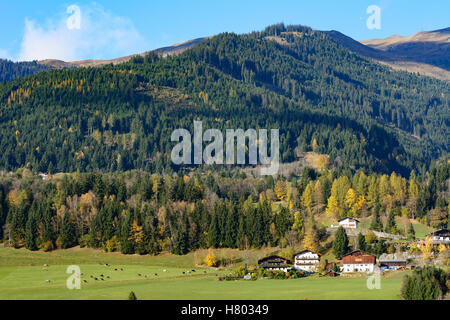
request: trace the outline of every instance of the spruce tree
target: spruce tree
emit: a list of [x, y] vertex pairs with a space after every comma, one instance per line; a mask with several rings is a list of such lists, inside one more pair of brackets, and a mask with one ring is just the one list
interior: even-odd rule
[[37, 250], [38, 249], [36, 240], [37, 238], [37, 225], [36, 220], [33, 213], [30, 213], [28, 219], [26, 226], [25, 237], [25, 245], [26, 249], [33, 251]]
[[73, 224], [67, 211], [64, 215], [61, 227], [60, 234], [61, 245], [62, 249], [67, 249], [73, 247], [75, 243], [75, 229]]
[[358, 249], [364, 251], [366, 251], [366, 247], [367, 245], [365, 239], [365, 237], [361, 234], [363, 233], [359, 233], [357, 241], [358, 245]]
[[386, 222], [385, 231], [387, 233], [396, 233], [396, 226], [395, 217], [393, 213], [393, 211], [391, 211], [388, 216], [388, 218]]
[[370, 227], [371, 230], [380, 231], [384, 230], [383, 229], [383, 227], [380, 215], [380, 206], [378, 202], [379, 201], [377, 201], [374, 207], [374, 211], [373, 216]]
[[349, 251], [348, 242], [348, 238], [345, 230], [343, 227], [339, 227], [335, 235], [335, 239], [333, 243], [333, 252], [336, 257], [340, 259], [343, 256]]
[[217, 214], [213, 214], [211, 223], [209, 228], [208, 235], [208, 247], [211, 248], [218, 248], [219, 244], [219, 236], [218, 223], [218, 219]]

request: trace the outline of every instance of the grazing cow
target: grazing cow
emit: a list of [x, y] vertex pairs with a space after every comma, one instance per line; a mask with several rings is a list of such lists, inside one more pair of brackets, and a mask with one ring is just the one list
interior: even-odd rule
[[109, 275], [108, 277], [107, 275], [107, 279], [110, 279]]
[[48, 283], [51, 283], [51, 280], [47, 280], [44, 282]]
[[142, 274], [138, 274], [139, 277], [142, 277]]
[[156, 273], [153, 275], [158, 276], [158, 274]]
[[87, 280], [83, 280], [84, 283], [88, 283]]
[[123, 271], [123, 268], [120, 268], [121, 271]]
[[163, 270], [164, 273], [168, 272], [166, 271], [168, 270]]
[[49, 265], [48, 264], [44, 264], [44, 267], [48, 267]]
[[196, 271], [197, 270], [193, 270], [191, 271], [195, 273]]
[[114, 271], [118, 271], [118, 269], [114, 269]]
[[98, 281], [98, 278], [94, 278], [95, 281]]

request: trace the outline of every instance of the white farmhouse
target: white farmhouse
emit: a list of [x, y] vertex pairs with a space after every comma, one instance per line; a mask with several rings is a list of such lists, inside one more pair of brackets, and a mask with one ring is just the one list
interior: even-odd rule
[[376, 260], [375, 256], [364, 252], [360, 250], [357, 250], [346, 255], [342, 257], [342, 262], [343, 266], [342, 271], [345, 273], [364, 272], [369, 273], [373, 273], [375, 269]]
[[298, 271], [312, 272], [316, 272], [318, 271], [318, 267], [320, 263], [320, 254], [307, 250], [305, 250], [295, 255], [294, 258], [295, 258], [294, 269]]
[[449, 245], [450, 243], [450, 231], [446, 229], [442, 229], [442, 230], [437, 231], [429, 235], [431, 238], [434, 245], [442, 245], [440, 244]]
[[354, 229], [358, 229], [360, 221], [356, 219], [348, 217], [345, 218], [340, 220], [339, 221], [339, 225], [343, 227], [343, 228]]

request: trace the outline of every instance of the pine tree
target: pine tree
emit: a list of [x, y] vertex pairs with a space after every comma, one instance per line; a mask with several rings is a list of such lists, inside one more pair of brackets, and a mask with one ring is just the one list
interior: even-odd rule
[[335, 239], [333, 243], [333, 252], [336, 257], [340, 259], [343, 256], [349, 251], [348, 243], [348, 238], [345, 230], [343, 227], [339, 227], [335, 235]]

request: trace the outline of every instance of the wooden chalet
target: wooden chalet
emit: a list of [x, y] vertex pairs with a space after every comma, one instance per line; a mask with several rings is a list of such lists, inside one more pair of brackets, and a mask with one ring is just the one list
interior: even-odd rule
[[298, 271], [313, 272], [317, 272], [320, 263], [320, 259], [321, 255], [317, 253], [313, 252], [309, 250], [305, 250], [301, 252], [300, 252], [295, 255], [294, 256], [295, 263], [294, 264], [294, 268]]
[[262, 259], [258, 261], [258, 267], [260, 267], [270, 271], [282, 271], [286, 272], [290, 270], [291, 261], [288, 259], [279, 256], [273, 255], [275, 256], [270, 256]]
[[440, 230], [430, 234], [429, 236], [430, 236], [434, 245], [439, 245], [443, 244], [446, 245], [450, 245], [450, 231], [447, 229], [442, 229]]
[[342, 226], [343, 228], [354, 229], [358, 229], [360, 221], [354, 218], [348, 217], [347, 217], [337, 221], [339, 222], [339, 226]]

